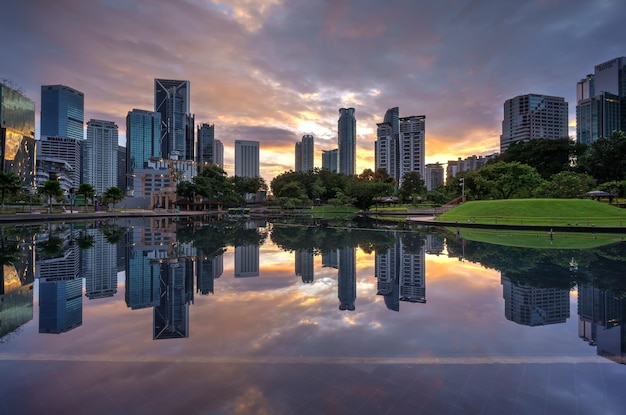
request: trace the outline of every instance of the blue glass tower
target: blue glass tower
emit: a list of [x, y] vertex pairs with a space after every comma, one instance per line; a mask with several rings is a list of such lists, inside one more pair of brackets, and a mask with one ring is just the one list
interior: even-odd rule
[[63, 85], [45, 85], [41, 87], [41, 117], [40, 136], [47, 136], [67, 137], [82, 140], [84, 139], [84, 93]]
[[[127, 178], [131, 177], [136, 169], [142, 169], [146, 167], [149, 159], [153, 157], [160, 158], [161, 154], [160, 140], [161, 114], [158, 112], [134, 109], [128, 113], [126, 120], [126, 132], [127, 138], [126, 157], [127, 163], [126, 174]], [[132, 180], [128, 180], [127, 188], [132, 188]]]

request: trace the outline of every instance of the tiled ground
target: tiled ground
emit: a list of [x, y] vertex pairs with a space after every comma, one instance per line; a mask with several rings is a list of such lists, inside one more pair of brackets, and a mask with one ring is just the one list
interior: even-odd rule
[[432, 364], [376, 364], [224, 363], [149, 363], [0, 360], [0, 415], [31, 414], [219, 414], [447, 414], [568, 414], [623, 414], [626, 410], [626, 366], [610, 363]]

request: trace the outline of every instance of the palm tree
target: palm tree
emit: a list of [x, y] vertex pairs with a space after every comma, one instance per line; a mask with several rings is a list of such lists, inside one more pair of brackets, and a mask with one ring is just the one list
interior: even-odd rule
[[107, 189], [102, 195], [102, 200], [106, 205], [111, 204], [116, 204], [124, 199], [124, 195], [122, 191], [119, 187], [114, 186]]
[[4, 210], [5, 204], [5, 199], [6, 195], [14, 195], [22, 189], [23, 184], [21, 178], [16, 174], [12, 172], [0, 172], [0, 192], [1, 198], [2, 210]]
[[87, 183], [81, 183], [76, 193], [82, 195], [85, 199], [85, 213], [87, 210], [87, 205], [88, 199], [92, 199], [96, 196], [96, 192], [94, 188], [91, 184]]
[[48, 213], [52, 212], [51, 211], [52, 198], [59, 198], [63, 196], [64, 192], [60, 185], [59, 181], [53, 180], [49, 180], [44, 182], [42, 186], [38, 188], [38, 193], [42, 194], [48, 197]]

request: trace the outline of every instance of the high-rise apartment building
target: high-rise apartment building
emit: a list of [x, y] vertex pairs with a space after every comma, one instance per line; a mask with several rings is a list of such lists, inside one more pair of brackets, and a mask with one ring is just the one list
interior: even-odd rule
[[322, 168], [334, 173], [338, 173], [338, 149], [331, 150], [322, 150]]
[[151, 158], [161, 158], [160, 136], [161, 120], [161, 113], [137, 109], [134, 109], [128, 113], [126, 119], [126, 138], [127, 136], [126, 154], [127, 166], [125, 175], [128, 177], [127, 183], [123, 190], [128, 190], [132, 195], [133, 182], [132, 178], [136, 170], [146, 168]]
[[526, 94], [504, 101], [504, 119], [502, 123], [502, 133], [500, 137], [500, 153], [506, 151], [511, 144], [536, 139], [558, 139], [568, 137], [568, 103], [561, 97], [536, 94]]
[[626, 57], [618, 57], [595, 66], [594, 74], [590, 74], [577, 83], [577, 94], [576, 117], [577, 124], [576, 133], [577, 142], [589, 145], [601, 137], [608, 137], [615, 131], [626, 131]]
[[97, 194], [101, 194], [109, 188], [117, 185], [117, 158], [118, 136], [118, 127], [114, 122], [92, 119], [87, 124], [87, 136], [85, 153], [86, 157], [83, 166], [85, 181], [93, 186]]
[[382, 123], [377, 123], [377, 140], [375, 144], [375, 171], [383, 169], [399, 183], [399, 156], [398, 152], [399, 132], [399, 107], [393, 107], [386, 112]]
[[194, 160], [195, 144], [195, 121], [194, 117], [190, 112], [190, 81], [178, 80], [155, 79], [154, 88], [154, 94], [155, 112], [161, 113], [160, 144], [162, 158], [167, 159], [176, 151], [180, 160]]
[[224, 148], [223, 144], [220, 140], [216, 139], [214, 141], [213, 151], [214, 157], [214, 164], [215, 164], [223, 168], [224, 166]]
[[341, 108], [339, 110], [340, 116], [338, 122], [338, 152], [339, 158], [338, 162], [339, 166], [339, 173], [347, 175], [354, 175], [356, 172], [356, 127], [355, 108]]
[[398, 185], [402, 185], [402, 179], [405, 174], [412, 172], [418, 172], [423, 179], [424, 177], [425, 155], [425, 115], [418, 116], [400, 117], [399, 119], [398, 162]]
[[295, 171], [302, 172], [308, 172], [314, 170], [314, 137], [311, 135], [304, 135], [301, 142], [296, 143], [295, 148]]
[[0, 169], [4, 172], [12, 172], [18, 175], [22, 180], [24, 185], [30, 188], [34, 188], [35, 170], [35, 103], [18, 91], [0, 82]]
[[62, 85], [43, 85], [41, 88], [41, 109], [40, 136], [48, 136], [67, 137], [82, 140], [84, 139], [84, 94], [70, 87]]
[[440, 186], [444, 184], [444, 169], [442, 165], [438, 163], [428, 164], [425, 165], [425, 175], [424, 180], [426, 187], [428, 191], [433, 190]]
[[36, 148], [37, 156], [37, 171], [38, 183], [40, 177], [45, 180], [57, 180], [61, 183], [61, 187], [67, 191], [72, 188], [77, 189], [80, 184], [81, 174], [81, 140], [69, 137], [45, 136], [41, 136]]
[[260, 177], [259, 150], [259, 141], [235, 140], [235, 176], [242, 177]]

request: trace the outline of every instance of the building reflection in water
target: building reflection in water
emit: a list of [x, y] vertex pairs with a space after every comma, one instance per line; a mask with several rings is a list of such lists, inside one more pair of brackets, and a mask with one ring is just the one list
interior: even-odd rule
[[202, 295], [214, 294], [214, 280], [219, 278], [222, 275], [224, 266], [223, 263], [223, 255], [221, 255], [212, 258], [200, 257], [196, 260], [196, 276], [197, 280], [196, 287], [196, 291]]
[[338, 250], [338, 287], [339, 309], [353, 311], [355, 310], [355, 302], [357, 294], [356, 289], [356, 247], [343, 247]]
[[505, 317], [509, 320], [522, 325], [535, 326], [564, 323], [570, 316], [569, 290], [562, 288], [550, 288], [538, 287], [516, 283], [503, 274], [501, 276], [501, 283], [503, 287], [503, 296], [505, 303]]
[[426, 303], [425, 258], [425, 245], [421, 245], [416, 253], [413, 249], [408, 250], [402, 238], [398, 237], [396, 243], [388, 248], [376, 251], [375, 260], [375, 274], [377, 281], [378, 295], [383, 296], [386, 307], [390, 310], [398, 312], [400, 308], [400, 302]]
[[314, 282], [314, 254], [312, 249], [301, 249], [295, 251], [294, 258], [295, 275], [301, 277], [303, 283], [309, 284]]
[[243, 245], [235, 246], [234, 274], [235, 278], [254, 277], [258, 277], [260, 274], [260, 246], [256, 244], [254, 245]]
[[83, 277], [85, 278], [86, 292], [85, 296], [91, 300], [96, 299], [110, 297], [114, 296], [117, 292], [117, 269], [118, 245], [109, 243], [105, 238], [105, 235], [99, 229], [87, 229], [87, 235], [92, 237], [94, 242], [93, 247], [81, 251], [83, 272]]
[[38, 253], [36, 271], [36, 275], [39, 280], [39, 333], [64, 333], [82, 325], [82, 279], [80, 273], [80, 252], [75, 240], [79, 237], [79, 232], [72, 227], [67, 228], [62, 225], [51, 225], [47, 232], [38, 235]]
[[1, 277], [0, 294], [0, 334], [1, 342], [10, 339], [5, 335], [18, 331], [21, 326], [33, 319], [33, 288], [35, 275], [34, 270], [34, 253], [32, 235], [17, 235], [9, 237], [3, 233], [0, 249], [0, 257], [2, 261], [0, 268]]
[[588, 283], [578, 285], [578, 313], [579, 317], [578, 328], [578, 334], [580, 338], [597, 348], [597, 354], [620, 364], [626, 364], [626, 328], [624, 324], [626, 317], [626, 300], [611, 289], [600, 289]]

